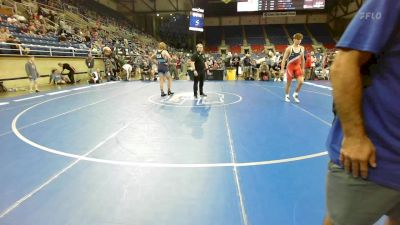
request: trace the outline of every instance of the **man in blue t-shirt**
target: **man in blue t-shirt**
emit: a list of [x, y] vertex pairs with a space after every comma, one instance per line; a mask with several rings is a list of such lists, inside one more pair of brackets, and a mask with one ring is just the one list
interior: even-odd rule
[[336, 57], [331, 69], [334, 101], [337, 115], [334, 121], [328, 138], [327, 145], [331, 161], [327, 178], [327, 215], [324, 225], [372, 225], [384, 215], [388, 216], [387, 225], [400, 225], [400, 219], [400, 69], [399, 65], [400, 59], [400, 0], [367, 0], [352, 21], [343, 35], [337, 46], [340, 50]]

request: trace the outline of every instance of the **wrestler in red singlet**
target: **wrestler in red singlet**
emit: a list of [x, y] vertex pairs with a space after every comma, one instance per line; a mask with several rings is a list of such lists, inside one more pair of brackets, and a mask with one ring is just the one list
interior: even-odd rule
[[283, 73], [287, 61], [287, 66], [286, 75], [287, 81], [285, 91], [285, 101], [290, 103], [289, 93], [292, 79], [294, 78], [298, 81], [296, 89], [293, 95], [293, 97], [296, 103], [299, 103], [298, 94], [304, 81], [304, 67], [305, 63], [304, 54], [304, 47], [300, 46], [301, 41], [304, 35], [298, 33], [293, 36], [293, 45], [289, 46], [285, 51], [282, 62], [281, 67], [281, 73]]

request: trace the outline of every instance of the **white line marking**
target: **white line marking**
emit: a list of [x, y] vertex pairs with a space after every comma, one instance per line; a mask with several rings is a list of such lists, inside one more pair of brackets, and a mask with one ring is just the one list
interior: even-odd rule
[[109, 82], [104, 83], [106, 84], [111, 84], [120, 83], [122, 81], [111, 81]]
[[240, 167], [261, 166], [266, 165], [286, 163], [292, 162], [324, 156], [328, 154], [326, 151], [321, 152], [307, 155], [289, 158], [273, 160], [261, 161], [255, 162], [233, 163], [201, 163], [197, 164], [163, 163], [150, 163], [122, 161], [101, 159], [88, 157], [69, 153], [64, 152], [54, 149], [43, 146], [32, 141], [28, 139], [21, 135], [17, 128], [15, 127], [16, 121], [14, 120], [12, 125], [12, 129], [15, 135], [20, 139], [26, 143], [34, 147], [47, 152], [62, 156], [83, 160], [99, 163], [115, 165], [123, 166], [138, 167], [161, 168], [207, 168], [230, 167], [234, 167], [232, 166]]
[[313, 83], [308, 82], [304, 82], [304, 84], [317, 87], [330, 90], [333, 90], [332, 87], [321, 85]]
[[[54, 98], [50, 100], [47, 100], [43, 101], [36, 105], [37, 106], [42, 103], [66, 97], [81, 94], [91, 92], [96, 92], [100, 90], [92, 90], [90, 91], [84, 91], [72, 94], [67, 95], [60, 97]], [[27, 104], [24, 105], [20, 105], [15, 107], [2, 110], [0, 110], [0, 112], [22, 107], [35, 104], [36, 102]], [[40, 122], [44, 122], [48, 120], [46, 119], [41, 121], [33, 123], [34, 124], [29, 124], [19, 128], [21, 130], [26, 128], [30, 126], [31, 125], [35, 125], [39, 123]], [[0, 134], [0, 137], [4, 136], [8, 134], [13, 133], [12, 130], [4, 133]], [[104, 90], [106, 89], [101, 89]]]
[[296, 157], [284, 159], [271, 160], [267, 161], [254, 162], [244, 163], [238, 163], [237, 166], [239, 167], [258, 166], [275, 164], [279, 164], [291, 162], [304, 160], [309, 159], [316, 158], [328, 155], [328, 153], [327, 151], [323, 151], [318, 153], [312, 154]]
[[[35, 122], [18, 128], [18, 130], [22, 130], [35, 125], [39, 124], [58, 117], [77, 111], [88, 107], [91, 106], [104, 102], [113, 98], [121, 95], [125, 95], [125, 93], [132, 91], [130, 90], [128, 91], [123, 93], [117, 94], [93, 103], [83, 106], [64, 112], [60, 114], [54, 115], [56, 116], [49, 117], [40, 121]], [[63, 96], [51, 99], [41, 102], [26, 109], [25, 109], [21, 115], [27, 111], [42, 104], [52, 101], [62, 98], [71, 96], [83, 93], [91, 92], [89, 91], [83, 91], [85, 92], [81, 92]], [[10, 132], [5, 132], [7, 133], [0, 134], [0, 137], [9, 133], [12, 133]], [[147, 86], [149, 85], [144, 85]]]
[[44, 97], [44, 95], [39, 95], [31, 97], [20, 99], [19, 99], [13, 101], [16, 102], [24, 101], [37, 98]]
[[[73, 109], [51, 117], [49, 117], [40, 121], [35, 122], [21, 127], [17, 129], [22, 130], [32, 126], [42, 123], [55, 118], [71, 113], [97, 104], [108, 100], [113, 97], [116, 97], [114, 96], [113, 96], [106, 99], [101, 100], [90, 104]], [[48, 101], [43, 102], [44, 103]]]
[[[24, 202], [44, 188], [60, 176], [66, 172], [74, 166], [79, 162], [82, 160], [78, 159], [57, 173], [44, 183], [20, 199], [18, 200], [12, 205], [0, 214], [0, 218], [4, 218], [4, 217], [15, 209]], [[108, 137], [82, 156], [85, 157], [92, 153], [98, 149], [108, 141], [113, 138], [119, 133], [123, 130], [127, 128], [131, 123], [126, 124], [126, 125], [119, 129]]]
[[81, 87], [72, 89], [73, 90], [81, 90], [93, 87], [91, 86], [83, 86], [85, 87]]
[[93, 87], [103, 86], [107, 84], [108, 83], [103, 83], [99, 84], [94, 84]]
[[0, 106], [3, 105], [8, 105], [10, 103], [8, 102], [0, 102]]
[[317, 94], [327, 96], [332, 97], [332, 95], [324, 93], [314, 91], [303, 89], [300, 91], [304, 92], [308, 92]]
[[332, 126], [330, 122], [324, 120], [316, 115], [301, 107], [296, 104], [293, 104], [295, 107], [310, 115], [311, 116], [316, 119], [328, 126], [330, 127]]
[[[317, 94], [327, 96], [332, 97], [332, 95], [326, 93], [314, 91], [309, 90], [305, 89], [301, 89], [301, 92], [308, 92]], [[278, 88], [283, 89], [286, 87], [278, 86], [269, 86], [267, 87]], [[258, 85], [253, 85], [256, 86]]]
[[[171, 107], [184, 108], [203, 107], [208, 107], [211, 105], [197, 105], [199, 104], [193, 105], [181, 105], [165, 104], [155, 101], [154, 98], [159, 98], [159, 95], [155, 95], [148, 97], [148, 101], [154, 104]], [[233, 93], [227, 92], [210, 92], [207, 94], [214, 94], [212, 93], [219, 94], [229, 94], [238, 97], [238, 100], [235, 101], [230, 103], [218, 104], [212, 104], [213, 107], [219, 107], [228, 105], [232, 105], [240, 102], [244, 99], [241, 96]], [[201, 100], [201, 98], [198, 98], [197, 102], [199, 103]]]
[[[11, 126], [13, 133], [22, 141], [34, 147], [47, 152], [66, 157], [89, 161], [99, 163], [122, 166], [139, 167], [164, 168], [208, 168], [231, 167], [235, 166], [240, 167], [259, 166], [275, 164], [286, 163], [308, 159], [315, 158], [327, 155], [326, 151], [321, 152], [307, 155], [289, 158], [273, 160], [261, 161], [255, 162], [233, 163], [200, 163], [196, 164], [168, 163], [155, 163], [120, 161], [114, 160], [110, 160], [87, 157], [80, 155], [73, 154], [64, 152], [54, 149], [43, 146], [32, 141], [28, 139], [21, 134], [16, 126], [18, 119], [25, 113], [29, 110], [37, 106], [50, 101], [57, 99], [62, 98], [73, 95], [79, 94], [81, 93], [74, 93], [76, 94], [67, 95], [45, 101], [32, 106], [26, 109], [17, 115], [13, 120]], [[149, 84], [144, 86], [151, 85]]]
[[239, 198], [239, 202], [241, 210], [241, 214], [243, 222], [244, 225], [248, 225], [248, 221], [247, 216], [246, 209], [245, 209], [243, 197], [240, 183], [239, 178], [238, 172], [236, 164], [236, 155], [234, 150], [233, 141], [231, 134], [231, 130], [229, 125], [228, 120], [226, 109], [224, 106], [224, 111], [225, 123], [227, 131], [227, 134], [229, 142], [229, 146], [231, 158], [231, 160], [234, 165], [232, 169], [233, 169], [233, 173], [234, 175], [237, 192], [237, 194]]
[[38, 102], [39, 101], [34, 101], [36, 102], [31, 102], [26, 104], [14, 106], [15, 107], [10, 107], [3, 109], [0, 110], [0, 112], [9, 111], [14, 109], [23, 107], [27, 106], [32, 105]]
[[[296, 104], [291, 104], [294, 106], [304, 112], [316, 119], [328, 126], [331, 127], [331, 123], [327, 121], [324, 120], [316, 115], [301, 107]], [[267, 88], [262, 86], [258, 86], [265, 90], [269, 92], [276, 97], [283, 100], [283, 97], [279, 96], [275, 93]]]
[[91, 86], [97, 87], [95, 86], [101, 86], [113, 84], [120, 83], [120, 81], [110, 81], [112, 82], [107, 82], [99, 84], [95, 84]]
[[[268, 85], [252, 84], [245, 84], [248, 86], [266, 87], [271, 88], [269, 87], [275, 88], [279, 88], [283, 89], [286, 87], [282, 86], [272, 85]], [[303, 88], [302, 87], [301, 92], [307, 92], [314, 93], [326, 96], [332, 97], [332, 95], [329, 95], [331, 94], [316, 91], [310, 90]], [[324, 89], [326, 89], [325, 87]]]
[[56, 95], [64, 93], [71, 92], [71, 90], [64, 90], [62, 91], [54, 92], [45, 94], [51, 96], [53, 95]]

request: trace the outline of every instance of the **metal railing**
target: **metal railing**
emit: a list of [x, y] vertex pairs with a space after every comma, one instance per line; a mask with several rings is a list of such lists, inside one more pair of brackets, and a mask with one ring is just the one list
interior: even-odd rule
[[[83, 28], [87, 26], [88, 24], [97, 22], [92, 18], [87, 15], [82, 15], [79, 11], [77, 7], [64, 3], [60, 7], [62, 8], [50, 6], [39, 2], [35, 2], [39, 7], [44, 8], [57, 12], [61, 20], [65, 21], [68, 24], [73, 24], [78, 25]], [[25, 11], [29, 10], [28, 13], [32, 14], [32, 10], [29, 4], [19, 3], [13, 0], [2, 0], [12, 7], [15, 7], [14, 11], [20, 11], [24, 10]], [[118, 37], [122, 33], [118, 29], [110, 24], [106, 25], [102, 24], [102, 28], [110, 33], [110, 37], [114, 39]], [[69, 12], [70, 16], [73, 15], [72, 18], [68, 18], [67, 12]], [[54, 28], [57, 24], [50, 23]], [[130, 32], [128, 32], [128, 36], [131, 36]], [[45, 21], [50, 22], [50, 19]]]
[[45, 56], [53, 56], [76, 57], [85, 57], [91, 52], [93, 56], [98, 56], [102, 55], [98, 52], [88, 49], [79, 49], [71, 47], [66, 48], [64, 47], [59, 47], [39, 45], [27, 44], [10, 43], [0, 42], [0, 55], [14, 55]]

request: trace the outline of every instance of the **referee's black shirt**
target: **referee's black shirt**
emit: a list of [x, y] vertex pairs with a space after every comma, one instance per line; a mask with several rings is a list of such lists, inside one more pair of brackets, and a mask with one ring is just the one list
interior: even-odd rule
[[191, 61], [193, 61], [195, 65], [195, 70], [198, 71], [205, 71], [206, 67], [205, 69], [205, 60], [206, 62], [204, 55], [204, 54], [197, 52], [193, 54], [191, 58]]

